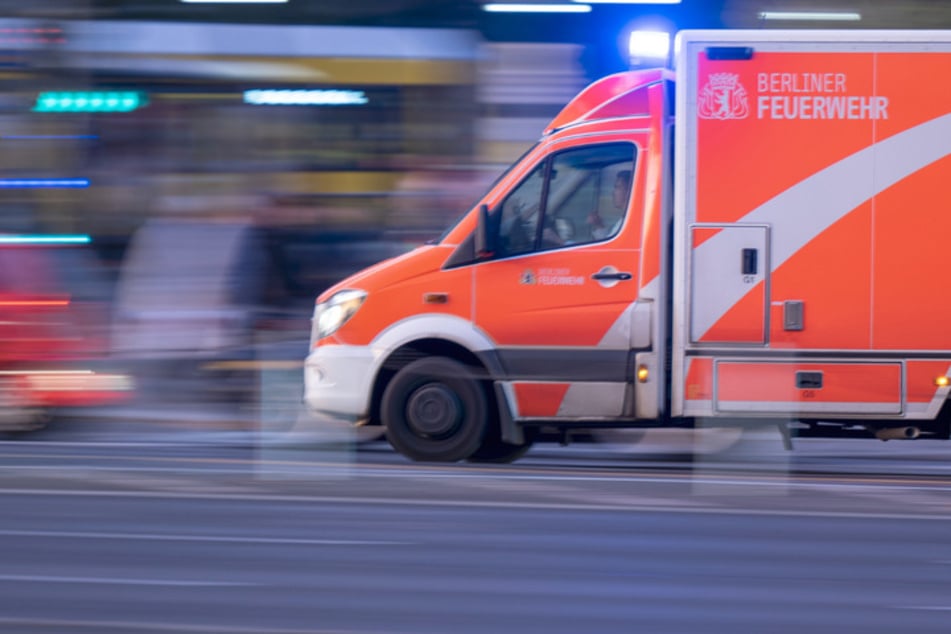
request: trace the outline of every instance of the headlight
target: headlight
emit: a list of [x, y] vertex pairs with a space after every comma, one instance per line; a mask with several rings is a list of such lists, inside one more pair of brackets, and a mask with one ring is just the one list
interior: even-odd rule
[[336, 293], [327, 301], [317, 304], [314, 315], [312, 328], [311, 347], [318, 341], [334, 333], [355, 314], [366, 298], [367, 293], [359, 290], [344, 290]]

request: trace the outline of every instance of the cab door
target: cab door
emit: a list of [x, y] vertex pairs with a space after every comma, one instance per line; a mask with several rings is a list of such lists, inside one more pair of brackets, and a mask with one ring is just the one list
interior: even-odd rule
[[631, 401], [626, 391], [632, 379], [630, 324], [624, 323], [626, 311], [637, 298], [641, 220], [637, 212], [643, 178], [638, 159], [638, 144], [628, 135], [595, 143], [558, 143], [489, 211], [496, 251], [490, 259], [474, 265], [475, 324], [495, 341], [510, 403], [516, 403], [514, 415], [520, 420], [565, 417], [617, 417], [623, 414]]

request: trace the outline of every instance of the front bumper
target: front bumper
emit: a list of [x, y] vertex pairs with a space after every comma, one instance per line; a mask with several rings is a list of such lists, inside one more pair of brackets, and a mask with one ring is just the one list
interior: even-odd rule
[[305, 404], [311, 411], [357, 422], [369, 418], [371, 392], [376, 368], [376, 359], [371, 349], [364, 346], [331, 345], [317, 347], [306, 359], [304, 369], [305, 392], [304, 397]]

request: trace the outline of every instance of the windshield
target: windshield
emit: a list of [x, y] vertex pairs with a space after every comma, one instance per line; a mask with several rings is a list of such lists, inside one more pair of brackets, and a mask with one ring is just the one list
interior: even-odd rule
[[[512, 162], [509, 166], [496, 177], [489, 186], [485, 188], [481, 195], [478, 196], [477, 200], [481, 200], [503, 179], [512, 171], [515, 166], [520, 165], [525, 158], [538, 147], [539, 142], [535, 142], [516, 160]], [[459, 215], [442, 233], [436, 240], [431, 242], [435, 244], [441, 243], [472, 210], [468, 208]]]

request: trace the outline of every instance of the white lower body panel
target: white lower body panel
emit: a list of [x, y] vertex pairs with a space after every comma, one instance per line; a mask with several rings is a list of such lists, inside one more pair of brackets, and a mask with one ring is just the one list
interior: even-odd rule
[[359, 420], [369, 417], [370, 397], [376, 364], [372, 348], [361, 346], [334, 345], [317, 347], [306, 359], [304, 369], [305, 392], [304, 399], [306, 406], [312, 411], [353, 420]]

